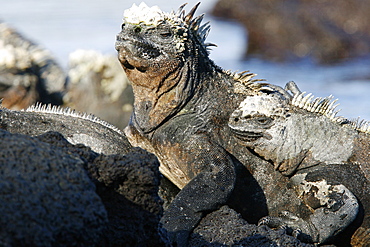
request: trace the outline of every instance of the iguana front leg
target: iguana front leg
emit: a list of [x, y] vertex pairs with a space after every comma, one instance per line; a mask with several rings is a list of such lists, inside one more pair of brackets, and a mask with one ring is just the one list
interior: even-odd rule
[[297, 174], [291, 178], [295, 189], [298, 195], [303, 201], [313, 212], [307, 219], [303, 219], [287, 211], [282, 212], [279, 217], [274, 217], [268, 216], [261, 219], [259, 224], [267, 225], [276, 228], [287, 228], [291, 230], [294, 236], [306, 241], [317, 243], [325, 243], [330, 237], [334, 236], [346, 228], [356, 217], [359, 209], [359, 205], [357, 200], [353, 193], [347, 189], [344, 185], [333, 182], [329, 182], [324, 179], [317, 181], [306, 181], [306, 174]]
[[190, 144], [185, 146], [193, 148], [184, 148], [179, 158], [189, 163], [184, 165], [187, 172], [196, 174], [194, 178], [180, 191], [164, 214], [161, 221], [172, 239], [177, 242], [177, 246], [186, 246], [189, 235], [193, 229], [204, 215], [204, 213], [212, 211], [225, 204], [234, 187], [236, 176], [234, 164], [226, 151], [222, 148], [211, 144], [201, 138], [192, 140]]

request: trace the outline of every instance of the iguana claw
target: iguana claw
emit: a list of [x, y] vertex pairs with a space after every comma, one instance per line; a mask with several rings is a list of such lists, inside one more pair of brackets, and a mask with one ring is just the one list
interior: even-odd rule
[[314, 226], [301, 218], [292, 213], [288, 211], [282, 211], [278, 217], [271, 216], [267, 216], [260, 219], [257, 225], [265, 225], [271, 228], [278, 229], [285, 229], [287, 234], [289, 234], [298, 239], [308, 242], [314, 242], [313, 236], [317, 235], [317, 231], [315, 230]]
[[303, 219], [288, 211], [281, 212], [278, 217], [267, 216], [261, 219], [258, 224], [267, 226], [278, 229], [285, 228], [287, 229], [287, 233], [292, 235], [305, 242], [324, 243], [332, 236], [346, 228], [355, 218], [358, 212], [359, 206], [356, 197], [344, 186], [340, 184], [332, 185], [326, 183], [328, 182], [324, 180], [316, 182], [308, 182], [304, 180], [300, 180], [299, 186], [297, 186], [297, 192], [304, 198], [306, 192], [303, 192], [304, 188], [309, 188], [309, 186], [317, 190], [314, 195], [317, 200], [321, 200], [321, 206], [317, 207], [307, 219]]

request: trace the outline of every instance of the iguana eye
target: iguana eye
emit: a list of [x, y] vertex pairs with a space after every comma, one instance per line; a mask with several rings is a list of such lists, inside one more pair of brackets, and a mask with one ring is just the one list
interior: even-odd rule
[[169, 32], [165, 32], [160, 34], [162, 36], [160, 37], [167, 38], [168, 38], [172, 36], [173, 35]]
[[255, 118], [255, 120], [254, 120], [257, 124], [261, 126], [265, 126], [270, 125], [273, 121], [273, 119], [269, 117], [257, 117], [259, 118]]

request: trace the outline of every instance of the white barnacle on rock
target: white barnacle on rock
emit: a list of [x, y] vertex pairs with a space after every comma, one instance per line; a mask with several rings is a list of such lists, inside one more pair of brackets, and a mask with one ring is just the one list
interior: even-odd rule
[[27, 47], [19, 46], [21, 47], [16, 47], [10, 44], [6, 44], [5, 45], [3, 41], [0, 44], [0, 67], [7, 68], [5, 69], [14, 68], [18, 68], [22, 70], [25, 70], [31, 67], [32, 67], [32, 58], [30, 54], [27, 50]]
[[51, 56], [50, 52], [44, 49], [37, 45], [33, 44], [29, 41], [24, 38], [11, 27], [8, 24], [0, 22], [0, 67], [5, 69], [14, 68], [21, 70], [34, 69], [35, 65], [36, 64], [41, 67], [47, 64], [48, 60]]
[[2, 45], [2, 43], [0, 40], [0, 67], [9, 68], [10, 68], [14, 67], [15, 62], [15, 58], [13, 53], [12, 50], [13, 49], [6, 49], [6, 47]]
[[[82, 87], [82, 83], [84, 87], [91, 87], [91, 80], [83, 80], [88, 76], [94, 73], [100, 77], [101, 76], [100, 87], [104, 93], [106, 99], [112, 102], [116, 102], [122, 94], [127, 87], [129, 83], [128, 79], [124, 73], [116, 73], [122, 69], [118, 61], [111, 56], [105, 55], [93, 50], [83, 50], [79, 49], [69, 54], [69, 69], [68, 73], [69, 83], [74, 84], [75, 88], [80, 83], [79, 87]], [[72, 93], [68, 92], [65, 97], [66, 101], [69, 101], [69, 95]]]

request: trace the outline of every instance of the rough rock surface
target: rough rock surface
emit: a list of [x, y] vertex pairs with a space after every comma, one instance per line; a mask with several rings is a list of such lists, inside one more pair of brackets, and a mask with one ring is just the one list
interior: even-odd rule
[[[159, 179], [158, 163], [156, 158], [139, 148], [132, 148], [125, 138], [118, 132], [111, 131], [110, 127], [102, 126], [97, 122], [81, 118], [77, 116], [65, 115], [48, 112], [38, 112], [10, 111], [3, 108], [0, 115], [0, 126], [4, 130], [0, 130], [6, 138], [1, 139], [0, 146], [2, 152], [22, 152], [22, 154], [3, 155], [10, 161], [17, 164], [17, 168], [23, 168], [23, 162], [32, 169], [44, 165], [42, 162], [53, 164], [58, 162], [61, 158], [57, 154], [50, 157], [48, 152], [57, 153], [66, 158], [68, 168], [78, 166], [81, 172], [88, 175], [95, 185], [90, 193], [99, 199], [94, 207], [102, 207], [106, 212], [103, 223], [99, 225], [102, 229], [95, 231], [93, 242], [88, 244], [93, 246], [97, 242], [103, 246], [108, 246], [113, 242], [118, 246], [162, 245], [161, 235], [166, 243], [166, 233], [160, 226], [158, 230], [159, 218], [162, 214], [162, 203], [159, 199], [158, 194], [163, 198], [165, 209], [180, 190], [170, 182], [162, 178], [160, 191], [158, 191]], [[203, 231], [204, 227], [200, 225], [197, 232], [201, 232], [201, 236], [195, 237], [194, 244], [200, 244], [208, 240], [210, 245], [214, 244], [212, 239], [223, 239], [224, 243], [233, 244], [238, 239], [244, 239], [245, 235], [238, 233], [241, 231], [229, 232], [229, 227], [241, 221], [244, 227], [247, 223], [233, 214], [213, 214], [211, 218], [212, 222], [217, 222], [212, 231]], [[90, 138], [85, 143], [88, 147], [81, 144], [73, 145], [66, 140], [61, 133], [70, 140], [75, 132], [80, 134], [89, 133]], [[94, 138], [96, 146], [104, 137], [96, 136], [97, 133], [105, 135], [106, 142], [111, 143], [112, 148], [97, 148], [104, 151], [105, 155], [94, 152], [94, 144], [89, 141]], [[72, 197], [83, 192], [72, 190], [60, 190], [58, 194]], [[42, 191], [47, 195], [50, 191], [43, 191], [45, 187], [37, 183], [32, 184], [34, 192]], [[36, 212], [33, 207], [40, 205], [48, 209], [49, 205], [43, 205], [41, 201], [28, 207], [26, 202], [25, 210], [29, 208]], [[31, 155], [24, 155], [23, 149], [30, 148], [37, 151], [27, 152]], [[23, 225], [25, 216], [16, 220], [16, 224]], [[28, 202], [28, 195], [22, 195], [21, 200]], [[265, 239], [257, 239], [255, 243], [264, 243]], [[11, 145], [13, 138], [20, 147]], [[117, 149], [112, 146], [118, 143], [123, 147]], [[28, 164], [30, 157], [36, 164]], [[72, 244], [75, 239], [71, 239], [66, 245]], [[279, 232], [280, 238], [288, 237]], [[57, 238], [54, 242], [63, 245]], [[53, 229], [49, 229], [51, 234], [55, 234]], [[247, 226], [254, 229], [256, 225], [251, 225]], [[5, 130], [18, 134], [12, 135]], [[56, 180], [60, 177], [53, 173]], [[86, 180], [92, 184], [86, 175]], [[23, 233], [28, 236], [28, 230]], [[36, 246], [44, 243], [37, 242]], [[60, 211], [57, 215], [64, 215]], [[29, 126], [38, 126], [33, 129]], [[60, 132], [47, 132], [51, 130]], [[53, 182], [49, 187], [53, 188]], [[256, 231], [249, 234], [257, 234]], [[229, 236], [223, 235], [228, 232]], [[6, 243], [13, 240], [9, 239]], [[14, 240], [19, 242], [18, 238]]]
[[220, 207], [220, 209], [209, 214], [204, 218], [201, 221], [190, 237], [189, 246], [244, 246], [253, 247], [282, 246], [308, 247], [313, 245], [302, 243], [294, 237], [286, 235], [285, 230], [274, 231], [265, 226], [258, 226], [249, 224], [236, 212], [227, 206]]
[[0, 130], [0, 142], [1, 184], [0, 188], [1, 214], [0, 221], [3, 226], [0, 230], [1, 246], [8, 246], [109, 246], [160, 246], [164, 244], [160, 236], [159, 219], [162, 213], [161, 201], [158, 195], [159, 178], [158, 163], [155, 157], [140, 149], [134, 149], [125, 155], [99, 155], [86, 146], [69, 144], [58, 132], [49, 132], [37, 137], [15, 134]]
[[62, 104], [62, 96], [64, 89], [66, 76], [62, 69], [55, 61], [49, 52], [40, 46], [33, 43], [29, 40], [25, 38], [15, 30], [5, 23], [0, 21], [0, 98], [4, 98], [3, 106], [12, 109], [22, 109], [37, 102], [50, 103], [57, 105]]
[[[50, 132], [34, 137], [18, 134], [12, 134], [0, 129], [0, 161], [2, 165], [0, 195], [2, 216], [0, 222], [8, 227], [0, 229], [0, 237], [4, 246], [21, 246], [25, 243], [37, 246], [44, 245], [77, 246], [166, 246], [166, 234], [159, 224], [159, 219], [162, 214], [162, 203], [158, 196], [159, 176], [158, 163], [155, 157], [138, 148], [134, 148], [125, 155], [104, 155], [93, 152], [90, 148], [80, 144], [72, 145], [58, 132]], [[249, 224], [234, 211], [226, 206], [204, 218], [194, 232], [189, 246], [283, 246], [288, 243], [294, 246], [308, 246], [289, 236], [285, 235], [283, 231], [275, 231]]]
[[370, 0], [317, 0], [313, 1], [297, 0], [293, 1], [247, 0], [219, 0], [212, 12], [214, 16], [231, 19], [235, 19], [243, 24], [249, 33], [248, 38], [248, 47], [247, 51], [248, 55], [258, 55], [264, 58], [275, 60], [284, 60], [310, 56], [322, 63], [326, 63], [337, 62], [342, 59], [359, 56], [367, 55], [370, 51], [370, 28], [368, 23], [370, 22]]
[[101, 118], [122, 129], [127, 125], [132, 110], [133, 98], [132, 88], [127, 78], [115, 56], [104, 55], [98, 52], [90, 50], [78, 50], [70, 54], [69, 61], [67, 92], [64, 98], [65, 105], [70, 107], [79, 111], [91, 113]]
[[1, 224], [0, 237], [2, 245], [22, 246], [26, 243], [32, 245], [51, 245], [57, 243], [61, 245], [67, 245], [73, 243], [85, 245], [96, 244], [102, 236], [102, 231], [107, 223], [107, 213], [101, 200], [95, 192], [95, 187], [83, 167], [84, 162], [77, 157], [69, 155], [57, 149], [51, 149], [49, 145], [38, 140], [17, 134], [13, 134], [0, 130], [0, 144], [1, 182], [0, 195], [1, 215], [0, 220]]

